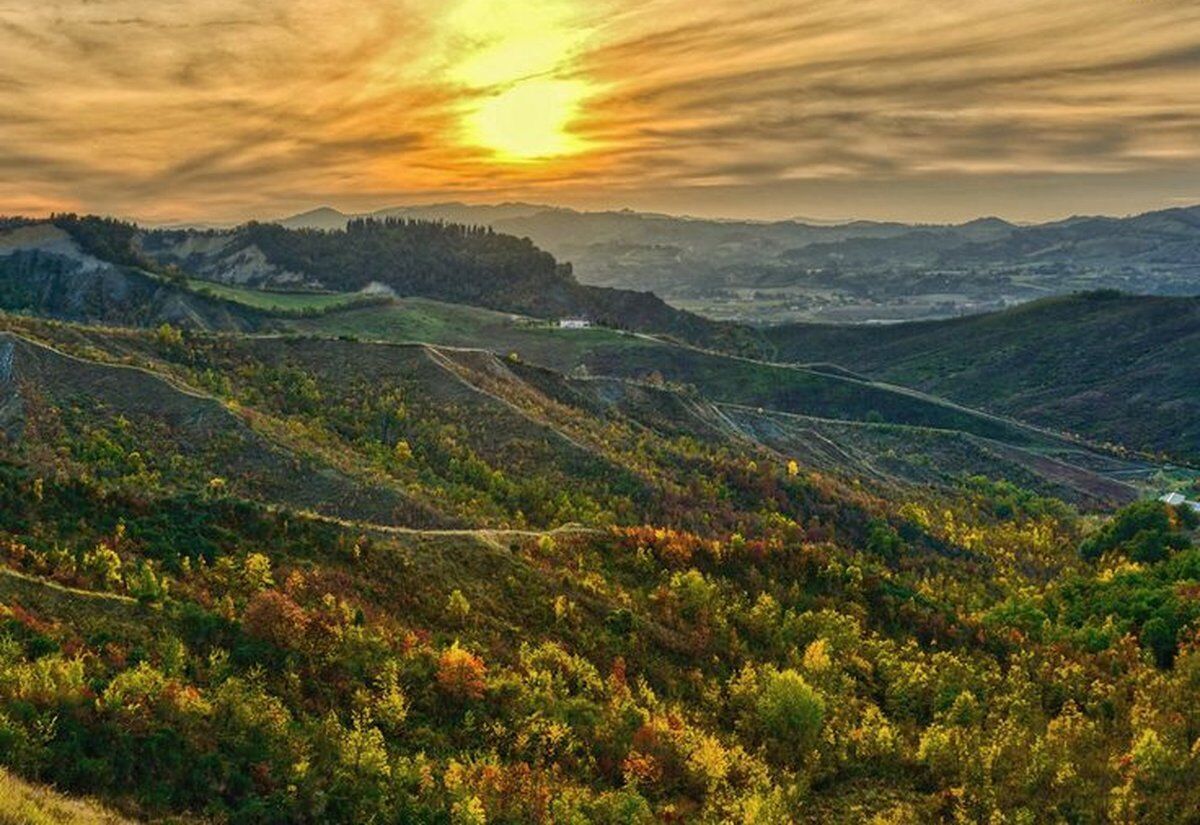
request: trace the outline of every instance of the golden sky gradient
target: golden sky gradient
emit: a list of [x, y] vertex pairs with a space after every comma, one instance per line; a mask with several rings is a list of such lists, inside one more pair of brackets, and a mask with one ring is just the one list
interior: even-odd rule
[[351, 211], [432, 200], [535, 200], [595, 208], [626, 206], [705, 215], [860, 217], [943, 220], [993, 213], [1035, 220], [1076, 212], [1128, 212], [1200, 201], [1200, 3], [1190, 0], [547, 0], [543, 2], [352, 0], [0, 0], [0, 212], [97, 211], [153, 220], [224, 220], [280, 216], [325, 203]]

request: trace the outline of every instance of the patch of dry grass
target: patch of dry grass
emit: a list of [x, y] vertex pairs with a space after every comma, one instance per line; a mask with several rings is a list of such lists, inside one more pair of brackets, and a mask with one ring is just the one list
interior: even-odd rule
[[131, 821], [93, 802], [68, 798], [50, 789], [27, 783], [0, 769], [0, 825], [125, 825]]

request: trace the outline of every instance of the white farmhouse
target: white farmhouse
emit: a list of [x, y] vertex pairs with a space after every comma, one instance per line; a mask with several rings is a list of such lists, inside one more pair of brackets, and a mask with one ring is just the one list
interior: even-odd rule
[[564, 318], [559, 321], [559, 327], [563, 329], [583, 329], [591, 326], [590, 320], [583, 318]]
[[1200, 514], [1200, 502], [1186, 499], [1185, 496], [1177, 492], [1171, 492], [1158, 497], [1160, 501], [1171, 506], [1185, 506]]

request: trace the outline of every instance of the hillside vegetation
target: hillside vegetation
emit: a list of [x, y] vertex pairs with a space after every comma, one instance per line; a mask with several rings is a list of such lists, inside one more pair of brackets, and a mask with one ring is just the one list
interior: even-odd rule
[[1136, 449], [1167, 454], [1194, 462], [1200, 459], [1200, 298], [1129, 297], [1118, 293], [1098, 292], [1043, 300], [998, 313], [945, 321], [870, 327], [799, 325], [771, 329], [766, 333], [779, 358], [791, 361], [838, 363], [866, 376], [916, 388], [969, 405]]
[[[72, 320], [142, 326], [166, 323], [189, 328], [243, 331], [302, 329], [321, 334], [410, 341], [425, 340], [518, 353], [555, 368], [642, 379], [651, 377], [694, 386], [717, 400], [768, 406], [818, 416], [961, 428], [949, 407], [854, 381], [857, 377], [891, 382], [973, 408], [1136, 452], [1192, 462], [1200, 453], [1195, 378], [1197, 302], [1193, 299], [1136, 297], [1101, 291], [1039, 301], [1003, 312], [939, 322], [865, 327], [802, 325], [757, 329], [718, 324], [668, 307], [652, 295], [580, 286], [554, 259], [524, 241], [487, 230], [408, 220], [356, 221], [343, 231], [294, 230], [254, 224], [227, 232], [146, 232], [119, 222], [59, 215], [53, 223], [13, 222], [0, 238], [0, 307]], [[554, 319], [571, 314], [703, 348], [663, 349], [666, 343], [595, 330], [571, 337], [532, 323], [514, 323], [513, 314]], [[817, 366], [784, 373], [781, 367], [749, 360], [739, 365], [715, 352]], [[505, 311], [491, 318], [477, 308], [445, 310], [430, 297]], [[994, 437], [996, 423], [977, 418], [969, 431]], [[405, 297], [389, 301], [388, 290]]]
[[144, 231], [136, 237], [136, 248], [162, 266], [175, 266], [209, 280], [261, 286], [309, 285], [335, 291], [355, 291], [377, 282], [403, 296], [417, 296], [545, 317], [582, 316], [610, 325], [674, 335], [687, 340], [734, 347], [751, 343], [744, 331], [671, 308], [653, 293], [585, 286], [575, 281], [569, 264], [562, 264], [528, 240], [481, 227], [401, 219], [353, 220], [342, 231], [291, 230], [276, 224], [250, 224], [228, 232]]
[[[34, 251], [124, 294], [123, 277], [255, 325], [221, 324], [198, 310], [176, 325], [117, 301], [120, 312], [76, 322], [37, 299], [0, 318], [0, 764], [23, 780], [96, 799], [136, 819], [230, 822], [578, 823], [1163, 822], [1200, 808], [1200, 515], [1147, 497], [1139, 482], [1162, 467], [1016, 420], [870, 379], [863, 364], [828, 365], [836, 336], [824, 329], [773, 332], [779, 363], [624, 329], [561, 329], [507, 307], [455, 305], [412, 294], [366, 306], [259, 305], [285, 286], [297, 296], [315, 272], [344, 296], [385, 270], [341, 276], [347, 240], [316, 238], [288, 263], [265, 242], [228, 251], [255, 230], [173, 237], [174, 262], [127, 225], [83, 221], [86, 231], [30, 222], [7, 228], [8, 259]], [[387, 251], [409, 232], [438, 235], [485, 282], [482, 250], [514, 242], [430, 225], [363, 225]], [[208, 261], [230, 276], [211, 296], [190, 281]], [[31, 264], [6, 282], [16, 287], [43, 275]], [[905, 330], [872, 329], [905, 347]]]
[[[967, 817], [1152, 818], [1191, 800], [1190, 689], [1196, 567], [1188, 511], [1141, 504], [1102, 529], [1054, 499], [953, 468], [971, 465], [1051, 490], [1057, 482], [1007, 458], [1016, 447], [977, 439], [952, 448], [949, 431], [800, 419], [710, 402], [690, 391], [606, 378], [577, 378], [478, 350], [318, 339], [110, 330], [8, 318], [9, 366], [4, 376], [0, 598], [7, 633], [0, 682], [0, 760], [19, 772], [151, 816], [190, 812], [219, 820], [264, 821], [861, 821], [862, 813], [907, 823]], [[815, 434], [852, 455], [813, 450]], [[1065, 763], [1087, 783], [1055, 781]]]

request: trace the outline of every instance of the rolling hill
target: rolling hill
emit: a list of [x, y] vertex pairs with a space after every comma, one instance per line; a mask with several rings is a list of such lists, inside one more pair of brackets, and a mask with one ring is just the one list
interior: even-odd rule
[[[713, 400], [820, 418], [938, 427], [1018, 444], [1038, 444], [1054, 453], [1071, 453], [1079, 443], [1111, 442], [1132, 453], [1165, 451], [1181, 461], [1195, 452], [1197, 441], [1188, 424], [1171, 417], [1171, 404], [1189, 405], [1194, 372], [1187, 358], [1170, 359], [1172, 349], [1184, 350], [1195, 331], [1192, 300], [1109, 297], [1087, 335], [1041, 314], [1048, 307], [1090, 308], [1094, 303], [1085, 296], [1030, 306], [1007, 313], [943, 323], [873, 327], [786, 327], [764, 331], [764, 349], [776, 348], [775, 360], [763, 361], [694, 349], [668, 341], [603, 329], [572, 331], [477, 310], [410, 301], [352, 310], [294, 322], [294, 328], [310, 333], [392, 341], [426, 340], [456, 346], [478, 345], [573, 374], [612, 376], [684, 387]], [[943, 337], [928, 342], [929, 357], [985, 365], [973, 375], [975, 392], [959, 394], [906, 369], [905, 336], [912, 333], [914, 347], [926, 330], [944, 330]], [[1071, 411], [1064, 394], [1061, 408], [1046, 407], [1037, 414], [1019, 402], [1038, 392], [1053, 394], [1047, 380], [1082, 398], [1096, 398], [1096, 409]], [[1127, 332], [1131, 317], [1144, 313], [1143, 326], [1160, 356], [1138, 356], [1148, 339]], [[1128, 399], [1156, 394], [1166, 399], [1164, 408], [1148, 406], [1131, 413]], [[1156, 377], [1139, 395], [1117, 395], [1114, 386], [1137, 384], [1139, 374]], [[1038, 363], [1056, 358], [1057, 380], [1037, 368]], [[1151, 333], [1154, 328], [1176, 336], [1170, 347]], [[1021, 355], [1026, 340], [1039, 341], [1031, 358]], [[1160, 426], [1153, 442], [1139, 441], [1140, 434]], [[962, 329], [979, 349], [956, 343]], [[1036, 333], [1016, 325], [1016, 318], [1028, 318]], [[997, 326], [994, 338], [981, 334], [988, 323]], [[989, 367], [1010, 352], [1011, 363]], [[1022, 429], [1022, 421], [1040, 426], [1038, 430]], [[832, 363], [861, 366], [859, 373]], [[1090, 352], [1101, 353], [1101, 361], [1088, 361]], [[1062, 440], [1062, 433], [1076, 433], [1077, 439]]]
[[[184, 327], [253, 330], [264, 325], [263, 311], [290, 301], [295, 312], [319, 313], [337, 303], [370, 303], [387, 294], [426, 297], [548, 317], [584, 317], [613, 326], [650, 331], [736, 350], [754, 346], [754, 337], [742, 329], [671, 308], [651, 293], [579, 285], [565, 267], [527, 241], [482, 229], [431, 222], [393, 221], [357, 222], [344, 232], [291, 231], [275, 225], [251, 224], [232, 230], [145, 230], [117, 221], [63, 214], [49, 221], [10, 220], [0, 226], [0, 300], [8, 310], [36, 312], [72, 320], [140, 325], [168, 322]], [[273, 302], [261, 294], [256, 302], [230, 293], [231, 289], [257, 288], [277, 294]]]
[[[708, 322], [636, 293], [579, 287], [544, 254], [522, 242], [485, 232], [465, 235], [436, 224], [356, 224], [362, 237], [253, 225], [231, 233], [173, 232], [141, 234], [129, 225], [74, 218], [9, 228], [0, 249], [0, 300], [8, 309], [101, 323], [257, 332], [293, 330], [397, 342], [422, 341], [517, 354], [558, 370], [688, 385], [715, 401], [746, 404], [824, 418], [942, 427], [994, 438], [1008, 423], [953, 408], [942, 400], [1098, 443], [1188, 460], [1197, 456], [1192, 373], [1195, 301], [1138, 299], [1104, 293], [1034, 303], [1022, 309], [929, 325], [858, 328], [796, 325], [757, 330]], [[566, 334], [528, 316], [556, 317], [577, 313], [701, 345], [701, 350], [604, 328]], [[441, 295], [482, 308], [453, 310], [448, 303], [419, 302]], [[723, 352], [767, 356], [778, 363], [729, 357]], [[874, 383], [880, 380], [926, 394], [928, 398]], [[458, 245], [479, 257], [462, 264]], [[822, 369], [820, 362], [833, 363], [849, 371]], [[508, 311], [488, 316], [482, 306]]]
[[276, 288], [298, 285], [348, 293], [379, 283], [401, 296], [418, 296], [546, 317], [582, 316], [605, 324], [677, 336], [692, 341], [735, 348], [751, 339], [742, 330], [670, 307], [653, 293], [588, 286], [576, 282], [569, 265], [561, 264], [527, 240], [476, 226], [395, 218], [352, 220], [344, 230], [321, 231], [289, 229], [275, 224], [251, 224], [228, 231], [195, 232], [187, 230], [144, 232], [134, 240], [139, 251], [161, 266], [175, 266], [196, 277], [226, 283]]
[[[1033, 718], [1004, 736], [1050, 737], [1073, 716], [1060, 691], [1084, 701], [1099, 679], [1124, 692], [1140, 679], [1182, 680], [1189, 624], [1200, 617], [1178, 594], [1193, 558], [1182, 526], [1156, 540], [1178, 548], [1147, 571], [1115, 573], [1078, 555], [1080, 539], [1113, 541], [1052, 495], [1101, 510], [1137, 495], [1115, 477], [1131, 465], [1046, 433], [842, 375], [732, 358], [613, 330], [555, 330], [487, 310], [412, 299], [277, 321], [306, 327], [306, 335], [126, 329], [0, 315], [0, 616], [8, 640], [0, 648], [0, 762], [77, 794], [97, 795], [132, 816], [307, 821], [434, 821], [480, 809], [497, 821], [542, 821], [548, 798], [583, 821], [651, 822], [677, 816], [721, 820], [771, 804], [782, 821], [857, 822], [865, 811], [897, 822], [950, 817], [930, 750], [951, 716], [986, 694], [997, 719], [1012, 719], [1003, 701], [1038, 674], [1057, 673]], [[451, 336], [506, 334], [528, 357], [440, 343], [354, 340], [314, 330], [365, 313], [377, 327]], [[1137, 745], [1122, 708], [1077, 754], [1100, 788], [1120, 787], [1119, 757]], [[1078, 803], [1015, 782], [1002, 804], [971, 795], [966, 804], [1052, 813]], [[623, 346], [633, 372], [680, 363], [680, 377], [637, 381], [612, 373]], [[858, 414], [868, 407], [911, 422], [841, 421], [766, 405]], [[569, 376], [529, 359], [567, 352], [595, 368]], [[801, 714], [777, 732], [776, 698]]]
[[[1135, 489], [1114, 481], [1115, 470], [1136, 471], [1140, 465], [1113, 461], [1099, 473], [1086, 466], [1087, 449], [1050, 435], [911, 396], [832, 376], [705, 355], [689, 377], [704, 381], [715, 396], [667, 382], [628, 381], [615, 369], [599, 372], [621, 349], [598, 348], [587, 355], [598, 371], [576, 378], [484, 350], [423, 343], [366, 342], [280, 335], [242, 339], [189, 337], [186, 343], [154, 334], [62, 327], [26, 322], [12, 325], [0, 345], [8, 364], [10, 393], [0, 408], [0, 424], [29, 460], [82, 472], [81, 456], [110, 455], [101, 472], [115, 478], [148, 478], [173, 490], [203, 490], [213, 476], [237, 496], [385, 525], [456, 527], [474, 523], [554, 525], [576, 520], [619, 519], [630, 495], [646, 507], [657, 495], [647, 477], [660, 477], [683, 459], [668, 449], [646, 471], [630, 474], [643, 432], [686, 437], [717, 445], [764, 450], [764, 455], [804, 454], [806, 445], [762, 433], [762, 423], [775, 413], [804, 417], [816, 431], [888, 415], [894, 422], [840, 431], [837, 439], [865, 457], [863, 462], [812, 461], [810, 465], [847, 479], [866, 473], [871, 457], [895, 450], [889, 439], [917, 438], [931, 444], [968, 440], [917, 468], [899, 460], [882, 482], [952, 486], [965, 476], [1024, 466], [1025, 483], [1090, 507], [1129, 500]], [[633, 339], [640, 357], [630, 359], [630, 375], [640, 375], [648, 358], [689, 367], [670, 344]], [[530, 505], [541, 485], [569, 480], [578, 501], [564, 500], [558, 510], [538, 511]], [[1082, 483], [1064, 486], [1062, 473], [1046, 472], [1037, 456], [1056, 457], [1074, 467]], [[329, 404], [344, 411], [338, 424], [315, 426], [310, 419]], [[146, 440], [157, 444], [153, 459], [128, 455]], [[401, 440], [416, 458], [400, 460], [393, 454]], [[65, 441], [83, 445], [67, 455], [57, 448]], [[1007, 458], [980, 445], [1006, 445]], [[591, 432], [595, 420], [605, 421], [602, 431]]]
[[1102, 292], [1042, 300], [1002, 312], [945, 321], [869, 327], [802, 325], [774, 328], [765, 333], [781, 360], [836, 363], [872, 378], [911, 387], [975, 407], [1143, 451], [1164, 453], [1193, 462], [1200, 459], [1200, 302], [1195, 298], [1139, 297]]

